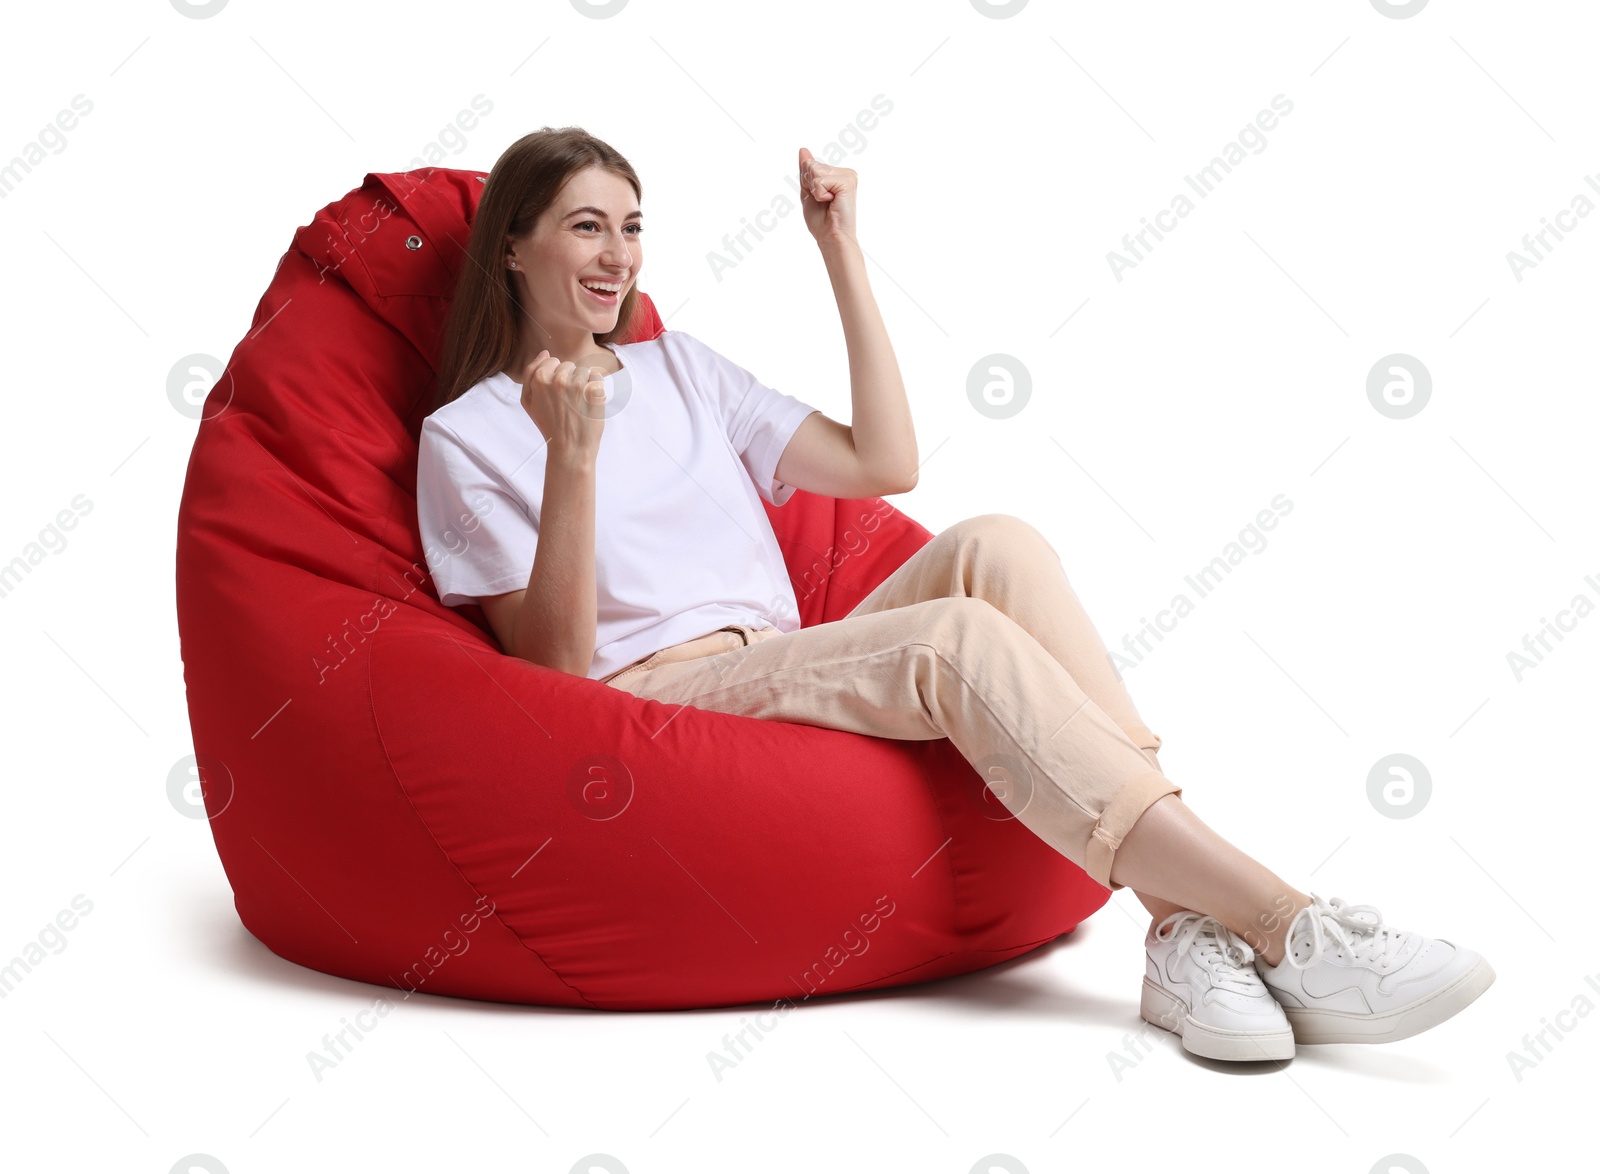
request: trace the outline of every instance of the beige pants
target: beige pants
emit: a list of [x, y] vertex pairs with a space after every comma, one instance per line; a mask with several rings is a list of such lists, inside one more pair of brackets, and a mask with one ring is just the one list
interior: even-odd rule
[[869, 594], [844, 618], [787, 633], [768, 626], [734, 625], [667, 648], [613, 673], [606, 683], [641, 697], [727, 713], [910, 740], [948, 738], [1012, 815], [1106, 888], [1126, 887], [1110, 880], [1113, 857], [1123, 837], [1151, 802], [1182, 789], [1164, 776], [1155, 757], [1162, 740], [1145, 726], [1067, 578], [1056, 551], [1031, 524], [1005, 513], [963, 519], [935, 536]]

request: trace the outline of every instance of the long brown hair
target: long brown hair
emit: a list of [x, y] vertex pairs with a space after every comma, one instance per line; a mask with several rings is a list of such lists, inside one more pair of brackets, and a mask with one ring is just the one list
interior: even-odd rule
[[[446, 405], [490, 375], [506, 368], [517, 356], [526, 309], [521, 305], [514, 274], [504, 264], [506, 236], [525, 234], [533, 228], [571, 174], [590, 166], [600, 167], [626, 180], [642, 201], [641, 183], [630, 163], [612, 147], [578, 127], [545, 128], [519, 138], [503, 152], [490, 170], [471, 226], [468, 243], [446, 319], [432, 411]], [[621, 303], [615, 328], [594, 338], [601, 345], [627, 336], [638, 304], [639, 285], [635, 280]]]

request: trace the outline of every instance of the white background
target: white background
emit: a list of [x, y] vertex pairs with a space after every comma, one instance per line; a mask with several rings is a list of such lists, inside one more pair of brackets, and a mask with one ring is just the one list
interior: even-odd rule
[[[1586, 1017], [1518, 1080], [1507, 1056], [1574, 1004], [1600, 1005], [1590, 897], [1596, 770], [1590, 750], [1600, 618], [1584, 617], [1519, 681], [1507, 654], [1580, 595], [1600, 603], [1592, 333], [1600, 217], [1581, 219], [1519, 282], [1506, 257], [1600, 179], [1590, 5], [1444, 3], [1392, 20], [1364, 0], [1299, 4], [1030, 5], [1002, 20], [961, 1], [765, 6], [635, 0], [606, 20], [556, 2], [425, 6], [232, 2], [205, 20], [153, 2], [8, 8], [0, 160], [18, 155], [81, 93], [94, 108], [1, 199], [7, 374], [0, 564], [20, 556], [80, 493], [94, 508], [1, 599], [9, 770], [0, 854], [0, 962], [18, 955], [81, 893], [93, 909], [0, 999], [5, 1168], [160, 1172], [201, 1153], [220, 1171], [575, 1170], [593, 1153], [628, 1171], [981, 1170], [984, 1155], [1010, 1155], [1008, 1170], [1268, 1166], [1365, 1172], [1397, 1152], [1416, 1170], [1506, 1169], [1585, 1131], [1579, 1081], [1600, 1050], [1600, 1018]], [[1215, 827], [1300, 888], [1378, 905], [1390, 922], [1481, 949], [1500, 976], [1478, 1003], [1434, 1031], [1389, 1046], [1315, 1046], [1263, 1073], [1204, 1063], [1153, 1031], [1118, 1078], [1109, 1059], [1137, 1035], [1144, 912], [1128, 891], [1054, 947], [964, 978], [806, 1004], [719, 1083], [704, 1060], [748, 1012], [576, 1013], [416, 996], [318, 1082], [305, 1056], [383, 991], [284, 963], [242, 930], [205, 823], [173, 810], [167, 772], [192, 750], [173, 605], [174, 522], [196, 421], [169, 404], [167, 374], [183, 355], [229, 356], [296, 228], [371, 172], [439, 164], [484, 170], [523, 133], [574, 123], [615, 145], [643, 177], [648, 255], [641, 282], [667, 320], [842, 421], [852, 414], [847, 355], [821, 257], [796, 213], [718, 278], [709, 257], [781, 191], [803, 145], [859, 172], [859, 237], [911, 400], [923, 463], [918, 488], [892, 501], [933, 531], [980, 512], [1014, 512], [1045, 532], [1110, 645], [1135, 632], [1281, 493], [1294, 508], [1126, 677], [1187, 802]], [[1433, 794], [1419, 814], [1396, 820], [1368, 801], [1368, 770], [1394, 752], [1426, 764]], [[1413, 356], [1433, 379], [1423, 411], [1393, 420], [1368, 402], [1368, 370], [1395, 352]], [[1007, 420], [974, 410], [967, 373], [997, 351], [1028, 369], [1032, 399]], [[1185, 184], [1281, 94], [1294, 106], [1206, 199]], [[1106, 258], [1182, 190], [1197, 206], [1119, 282]], [[423, 155], [478, 93], [494, 104], [457, 150]], [[870, 132], [846, 131], [880, 93], [893, 105]]]

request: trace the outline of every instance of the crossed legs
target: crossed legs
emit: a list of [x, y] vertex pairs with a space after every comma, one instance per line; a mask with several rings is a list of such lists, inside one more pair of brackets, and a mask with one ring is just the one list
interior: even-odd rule
[[[907, 600], [965, 596], [984, 599], [1024, 628], [1075, 679], [1086, 695], [1122, 728], [1156, 768], [1161, 739], [1146, 726], [1111, 662], [1106, 647], [1069, 582], [1057, 552], [1031, 524], [1010, 514], [986, 514], [962, 520], [939, 533], [919, 556], [867, 595], [854, 611], [878, 610]], [[1290, 919], [1311, 899], [1207, 826], [1178, 795], [1168, 793], [1151, 804], [1124, 835], [1112, 861], [1112, 880], [1131, 889], [1157, 922], [1181, 908], [1214, 916], [1275, 966], [1281, 959]]]

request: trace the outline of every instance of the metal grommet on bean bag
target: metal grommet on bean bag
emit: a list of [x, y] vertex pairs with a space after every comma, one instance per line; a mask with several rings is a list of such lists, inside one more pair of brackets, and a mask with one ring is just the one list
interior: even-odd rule
[[[978, 970], [1027, 952], [1070, 930], [1111, 894], [1013, 819], [947, 740], [905, 742], [683, 707], [663, 729], [656, 704], [605, 684], [503, 655], [481, 610], [439, 604], [418, 533], [414, 495], [418, 430], [430, 409], [441, 328], [484, 177], [476, 172], [430, 168], [375, 174], [300, 227], [207, 402], [191, 454], [177, 522], [177, 611], [196, 758], [228, 773], [229, 789], [205, 789], [209, 825], [244, 927], [277, 955], [314, 970], [395, 989], [507, 1002], [628, 1010], [722, 1006], [896, 986]], [[766, 505], [807, 626], [841, 617], [933, 535], [882, 499], [838, 500], [798, 491], [782, 509]], [[661, 318], [643, 294], [632, 342], [661, 333]]]

